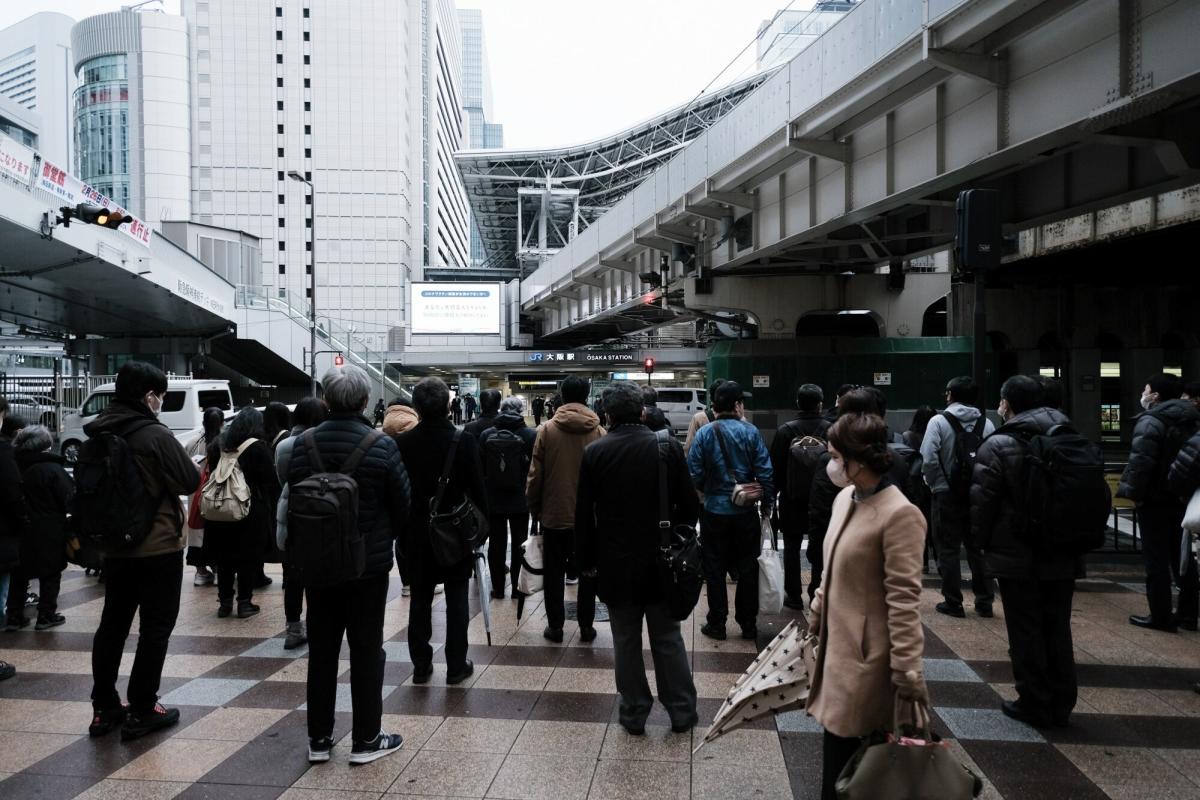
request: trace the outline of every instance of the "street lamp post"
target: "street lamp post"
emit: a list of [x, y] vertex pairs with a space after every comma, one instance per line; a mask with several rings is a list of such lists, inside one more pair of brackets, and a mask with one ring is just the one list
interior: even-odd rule
[[310, 212], [312, 216], [312, 223], [309, 237], [312, 243], [312, 261], [310, 268], [310, 349], [309, 353], [310, 365], [311, 392], [313, 397], [317, 397], [317, 376], [315, 359], [317, 347], [316, 264], [315, 213], [315, 188], [312, 182], [296, 171], [289, 171], [288, 177], [304, 184], [308, 187], [311, 199], [310, 206]]

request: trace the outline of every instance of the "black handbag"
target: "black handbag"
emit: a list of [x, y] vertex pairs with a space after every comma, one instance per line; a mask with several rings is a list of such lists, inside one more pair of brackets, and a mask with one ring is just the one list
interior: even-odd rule
[[441, 508], [450, 479], [462, 431], [455, 430], [443, 470], [439, 478], [437, 491], [430, 507], [430, 529], [432, 552], [435, 560], [440, 566], [449, 567], [468, 559], [476, 548], [486, 540], [488, 532], [488, 521], [483, 513], [464, 492], [462, 503], [442, 513]]
[[658, 571], [664, 604], [670, 617], [681, 622], [689, 617], [697, 604], [704, 584], [700, 545], [695, 528], [688, 525], [674, 525], [670, 518], [667, 463], [669, 435], [668, 431], [658, 431], [656, 435], [658, 447], [659, 481], [659, 511], [660, 553], [658, 561]]

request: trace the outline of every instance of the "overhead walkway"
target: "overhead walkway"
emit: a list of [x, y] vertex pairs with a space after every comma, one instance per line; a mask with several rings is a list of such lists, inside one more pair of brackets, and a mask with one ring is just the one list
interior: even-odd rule
[[521, 311], [540, 320], [543, 338], [570, 338], [576, 330], [615, 329], [638, 301], [657, 304], [660, 295], [641, 276], [659, 271], [662, 256], [670, 261], [664, 284], [673, 308], [739, 308], [730, 296], [748, 294], [733, 277], [875, 274], [885, 300], [884, 274], [950, 247], [955, 233], [954, 197], [964, 187], [990, 187], [1002, 190], [1007, 231], [1028, 233], [1031, 241], [1066, 220], [1114, 208], [1200, 184], [1200, 109], [1200, 61], [1194, 43], [1200, 27], [1200, 4], [1184, 0], [1136, 3], [1113, 0], [866, 0], [684, 148], [521, 282]]

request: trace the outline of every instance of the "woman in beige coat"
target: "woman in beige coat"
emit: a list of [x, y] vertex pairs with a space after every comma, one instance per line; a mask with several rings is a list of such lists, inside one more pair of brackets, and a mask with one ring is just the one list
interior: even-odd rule
[[822, 798], [836, 798], [834, 785], [840, 772], [861, 744], [861, 737], [892, 725], [896, 698], [911, 703], [927, 699], [922, 671], [923, 635], [919, 610], [923, 546], [926, 526], [922, 513], [886, 477], [892, 461], [885, 422], [876, 415], [852, 414], [841, 416], [829, 431], [829, 477], [843, 488], [835, 502], [824, 545], [824, 577], [812, 603], [810, 629], [819, 636], [819, 650], [806, 710], [825, 727]]

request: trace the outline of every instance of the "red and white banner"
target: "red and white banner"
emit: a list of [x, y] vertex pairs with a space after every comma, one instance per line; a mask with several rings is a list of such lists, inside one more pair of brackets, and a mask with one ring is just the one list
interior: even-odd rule
[[6, 136], [0, 134], [0, 172], [18, 180], [27, 185], [30, 181], [34, 166], [35, 154], [33, 150]]
[[135, 217], [96, 189], [78, 179], [62, 168], [43, 158], [37, 182], [38, 187], [57, 196], [67, 205], [73, 206], [83, 202], [119, 212], [130, 220], [121, 226], [116, 231], [149, 248], [153, 229], [143, 221]]

